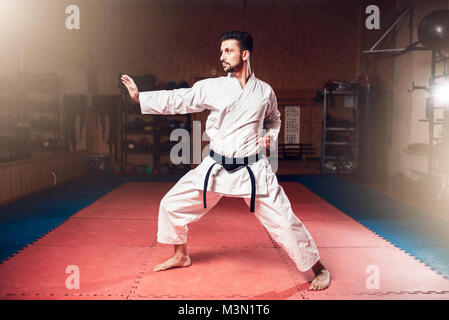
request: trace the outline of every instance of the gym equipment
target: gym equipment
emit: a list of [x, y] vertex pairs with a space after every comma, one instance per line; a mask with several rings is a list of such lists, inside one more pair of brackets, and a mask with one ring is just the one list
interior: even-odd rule
[[171, 90], [176, 89], [177, 86], [175, 82], [173, 81], [168, 81], [165, 86], [165, 90]]
[[189, 84], [186, 82], [188, 81], [182, 80], [177, 84], [177, 88], [189, 88]]
[[169, 123], [169, 127], [172, 129], [179, 128], [183, 128], [185, 127], [185, 123], [183, 121], [179, 120], [170, 120]]
[[124, 167], [124, 170], [123, 170], [125, 174], [134, 174], [135, 172], [135, 168], [134, 164], [130, 162], [131, 163], [127, 163]]
[[134, 142], [135, 141], [131, 140], [127, 142], [127, 146], [129, 150], [134, 150], [135, 146]]
[[326, 161], [324, 166], [327, 170], [336, 172], [337, 171], [337, 167], [335, 163], [332, 161]]
[[351, 171], [355, 169], [356, 167], [353, 161], [349, 160], [348, 160], [341, 162], [341, 169], [348, 171]]
[[147, 166], [145, 165], [140, 165], [136, 166], [136, 171], [135, 169], [136, 174], [141, 175], [145, 174], [146, 172]]
[[170, 171], [169, 166], [167, 164], [163, 164], [161, 168], [160, 169], [160, 174], [163, 175], [168, 175]]
[[148, 139], [146, 137], [142, 137], [137, 143], [136, 145], [136, 149], [139, 151], [149, 151], [150, 149], [150, 145]]
[[418, 38], [421, 43], [425, 46], [433, 49], [444, 50], [449, 49], [449, 9], [440, 9], [432, 12], [425, 16], [420, 22], [418, 28]]
[[128, 123], [128, 129], [143, 130], [147, 124], [139, 118], [135, 118], [134, 120]]

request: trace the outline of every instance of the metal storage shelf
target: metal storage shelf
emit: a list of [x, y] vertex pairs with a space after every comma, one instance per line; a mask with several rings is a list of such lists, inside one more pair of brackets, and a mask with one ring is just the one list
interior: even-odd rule
[[[169, 124], [170, 120], [182, 121], [185, 125], [183, 129], [191, 131], [191, 114], [186, 114], [166, 115], [162, 116], [156, 115], [142, 115], [140, 109], [140, 104], [131, 100], [127, 91], [119, 84], [121, 91], [120, 124], [120, 161], [123, 166], [127, 164], [131, 155], [131, 159], [135, 156], [145, 156], [149, 160], [141, 160], [155, 169], [163, 165], [161, 159], [170, 155], [170, 147], [178, 142], [164, 142], [170, 136], [171, 130]], [[127, 145], [128, 141], [141, 139], [143, 137], [148, 139], [149, 146], [145, 148], [139, 148], [135, 142], [135, 149], [129, 149]], [[141, 117], [145, 117], [145, 126], [149, 127], [147, 130], [130, 126], [132, 119]], [[184, 172], [178, 168], [179, 172]], [[139, 87], [139, 83], [135, 80]], [[140, 85], [144, 85], [142, 82]]]
[[[60, 136], [60, 124], [61, 110], [59, 102], [60, 94], [60, 77], [55, 73], [36, 74], [20, 71], [17, 80], [10, 79], [16, 89], [11, 92], [2, 90], [5, 105], [0, 107], [0, 122], [1, 126], [0, 131], [0, 138], [2, 146], [0, 153], [0, 162], [15, 161], [36, 157], [35, 151], [37, 142], [42, 143], [38, 149], [42, 153], [48, 153], [48, 156], [56, 155], [62, 151], [61, 145], [63, 140]], [[42, 126], [42, 119], [49, 121], [51, 125], [46, 124]], [[44, 147], [43, 142], [48, 143], [49, 147]], [[36, 94], [39, 95], [39, 99], [32, 97]]]
[[[359, 127], [358, 129], [358, 91], [333, 91], [331, 95], [340, 96], [354, 96], [354, 109], [352, 122], [350, 126], [340, 126], [333, 123], [331, 124], [327, 122], [328, 110], [328, 102], [331, 93], [327, 89], [323, 89], [323, 94], [324, 98], [323, 101], [322, 124], [323, 122], [322, 141], [322, 148], [321, 165], [323, 174], [349, 174], [357, 167], [358, 163]], [[348, 134], [351, 138], [347, 141], [333, 141], [341, 136], [344, 140], [344, 137], [348, 138]], [[347, 164], [349, 163], [353, 164], [352, 169], [348, 169]], [[328, 134], [332, 134], [332, 139], [328, 138]], [[335, 167], [335, 171], [328, 168]]]

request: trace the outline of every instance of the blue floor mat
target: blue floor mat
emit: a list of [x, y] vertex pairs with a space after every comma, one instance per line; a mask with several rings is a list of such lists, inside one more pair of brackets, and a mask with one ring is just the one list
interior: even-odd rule
[[381, 193], [354, 182], [335, 176], [304, 175], [285, 178], [291, 181], [296, 181], [302, 184], [334, 206], [370, 229], [377, 234], [426, 264], [449, 279], [449, 237], [448, 233], [449, 227], [449, 221], [431, 213], [406, 204]]
[[0, 224], [0, 259], [3, 260], [10, 256], [13, 253], [19, 250], [37, 239], [49, 231], [55, 228], [64, 222], [66, 219], [65, 217], [55, 218], [46, 217], [42, 218], [35, 218], [27, 217], [29, 218], [16, 219], [7, 221]]

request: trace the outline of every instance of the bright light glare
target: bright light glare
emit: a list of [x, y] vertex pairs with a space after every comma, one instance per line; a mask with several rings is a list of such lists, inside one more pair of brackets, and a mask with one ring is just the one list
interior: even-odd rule
[[434, 89], [434, 97], [436, 104], [442, 105], [448, 107], [449, 107], [449, 81], [447, 81], [436, 85]]

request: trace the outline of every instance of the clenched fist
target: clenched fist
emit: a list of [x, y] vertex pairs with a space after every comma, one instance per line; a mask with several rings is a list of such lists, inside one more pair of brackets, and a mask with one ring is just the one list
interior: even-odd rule
[[128, 91], [130, 96], [134, 101], [139, 102], [139, 92], [137, 86], [132, 78], [125, 74], [121, 76], [122, 83], [124, 84]]
[[258, 144], [269, 149], [270, 148], [271, 138], [272, 137], [271, 134], [267, 134], [265, 137], [261, 138], [258, 139]]

